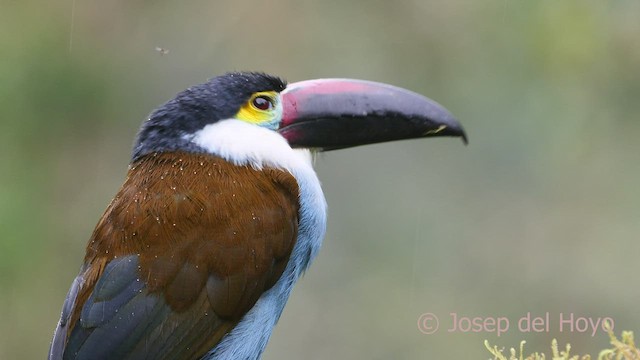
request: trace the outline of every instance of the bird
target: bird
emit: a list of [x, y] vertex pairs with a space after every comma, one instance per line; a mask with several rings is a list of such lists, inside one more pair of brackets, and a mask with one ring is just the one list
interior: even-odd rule
[[327, 204], [312, 162], [314, 153], [397, 140], [444, 136], [467, 138], [463, 128], [448, 110], [431, 99], [408, 90], [383, 83], [350, 79], [315, 79], [288, 84], [283, 79], [260, 72], [229, 72], [184, 90], [152, 112], [139, 128], [125, 181], [99, 220], [88, 242], [83, 263], [65, 299], [49, 350], [49, 359], [203, 359], [207, 360], [260, 359], [295, 284], [319, 252], [327, 222]]

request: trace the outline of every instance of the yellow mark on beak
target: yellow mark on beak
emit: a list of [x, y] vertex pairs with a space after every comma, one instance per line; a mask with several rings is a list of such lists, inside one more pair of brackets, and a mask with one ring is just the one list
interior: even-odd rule
[[446, 129], [448, 127], [445, 125], [440, 125], [437, 129], [429, 130], [424, 133], [423, 132], [423, 136], [431, 135], [436, 134]]

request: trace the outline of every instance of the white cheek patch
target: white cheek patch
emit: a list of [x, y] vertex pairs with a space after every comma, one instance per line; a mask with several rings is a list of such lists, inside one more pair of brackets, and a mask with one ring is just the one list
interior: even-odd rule
[[281, 135], [270, 129], [235, 119], [226, 119], [206, 126], [191, 137], [191, 141], [210, 153], [221, 157], [237, 165], [249, 165], [260, 170], [264, 165], [285, 169], [294, 174], [302, 168], [311, 167], [311, 156], [309, 150], [293, 150]]

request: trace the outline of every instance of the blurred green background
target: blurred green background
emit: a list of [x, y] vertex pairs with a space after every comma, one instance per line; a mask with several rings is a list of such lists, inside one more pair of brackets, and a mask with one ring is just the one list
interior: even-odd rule
[[[576, 317], [612, 317], [617, 330], [640, 330], [640, 143], [640, 1], [559, 0], [267, 1], [97, 1], [93, 0], [23, 1], [0, 0], [0, 359], [44, 359], [66, 293], [79, 268], [87, 240], [100, 215], [124, 179], [134, 134], [147, 113], [185, 87], [230, 70], [261, 70], [293, 81], [325, 77], [351, 77], [391, 83], [428, 95], [449, 108], [465, 126], [471, 139], [468, 148], [452, 138], [401, 142], [326, 153], [315, 162], [330, 207], [328, 233], [318, 259], [297, 286], [266, 350], [264, 359], [363, 359], [490, 358], [482, 340], [509, 347], [526, 338], [528, 350], [546, 351], [554, 336], [562, 343], [570, 341], [577, 352], [593, 354], [609, 344], [605, 333], [559, 332], [558, 314], [574, 313]], [[448, 332], [451, 311], [463, 316], [506, 316], [512, 326], [506, 334]], [[550, 332], [523, 333], [516, 329], [516, 321], [528, 312], [538, 316], [550, 312]], [[428, 311], [440, 317], [440, 332], [424, 336], [416, 326], [419, 315]]]

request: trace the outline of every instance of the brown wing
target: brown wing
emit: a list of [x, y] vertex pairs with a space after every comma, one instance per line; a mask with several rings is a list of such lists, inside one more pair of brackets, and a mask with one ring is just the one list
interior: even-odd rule
[[78, 278], [80, 286], [70, 291], [51, 353], [64, 352], [64, 358], [99, 358], [116, 354], [120, 358], [187, 359], [200, 357], [217, 344], [255, 303], [262, 293], [272, 287], [282, 274], [296, 239], [298, 219], [298, 189], [296, 181], [288, 172], [272, 169], [256, 170], [250, 167], [237, 166], [212, 156], [181, 153], [148, 155], [133, 165], [123, 186], [107, 209], [97, 226], [88, 245], [84, 266]]

